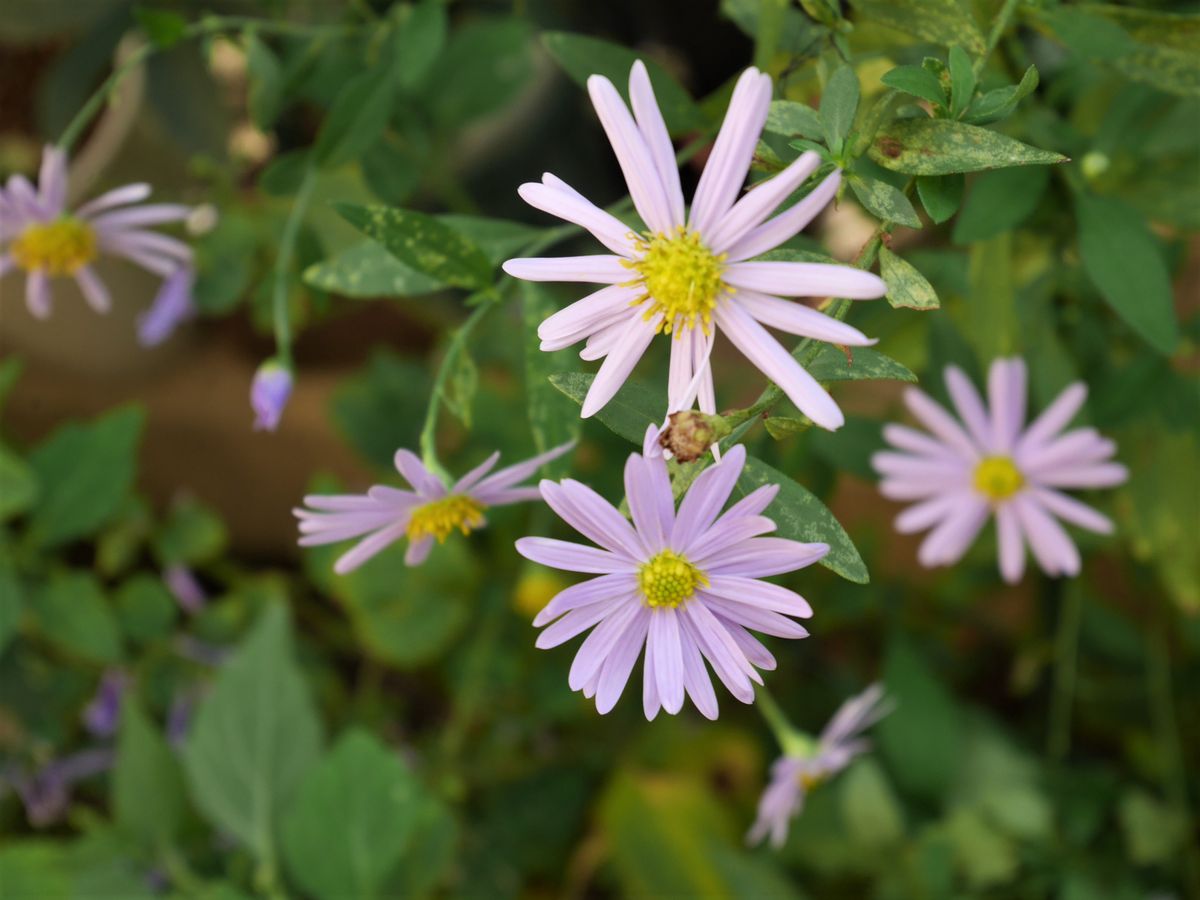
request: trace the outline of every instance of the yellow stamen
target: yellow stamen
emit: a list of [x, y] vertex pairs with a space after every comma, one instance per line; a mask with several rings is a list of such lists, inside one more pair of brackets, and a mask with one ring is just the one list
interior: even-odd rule
[[414, 509], [406, 532], [410, 542], [429, 536], [436, 537], [439, 543], [444, 542], [451, 532], [457, 529], [465, 535], [484, 524], [483, 513], [485, 506], [473, 497], [452, 494]]
[[826, 779], [826, 775], [821, 772], [801, 772], [798, 776], [799, 782], [806, 791], [810, 791], [823, 783]]
[[708, 334], [718, 298], [723, 290], [731, 290], [722, 281], [726, 254], [714, 255], [703, 242], [699, 234], [680, 225], [673, 233], [650, 234], [636, 242], [641, 259], [625, 264], [640, 273], [641, 279], [631, 283], [644, 285], [646, 294], [635, 301], [634, 306], [650, 300], [644, 316], [648, 321], [660, 312], [665, 319], [658, 329], [666, 334], [674, 331], [677, 337], [684, 331], [696, 327], [697, 323]]
[[652, 607], [676, 607], [692, 597], [697, 586], [707, 586], [709, 582], [705, 574], [682, 555], [668, 549], [661, 551], [640, 567], [638, 574], [639, 586], [647, 604]]
[[10, 253], [18, 266], [27, 271], [42, 271], [53, 276], [73, 274], [94, 260], [98, 255], [96, 234], [91, 225], [79, 219], [66, 216], [49, 223], [29, 225], [11, 245]]
[[974, 473], [974, 484], [976, 488], [994, 502], [1006, 500], [1022, 488], [1024, 484], [1024, 478], [1012, 459], [1006, 456], [984, 457], [978, 464]]

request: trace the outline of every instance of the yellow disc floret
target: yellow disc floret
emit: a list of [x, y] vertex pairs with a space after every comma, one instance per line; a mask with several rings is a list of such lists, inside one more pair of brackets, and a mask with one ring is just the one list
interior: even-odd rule
[[486, 507], [472, 496], [452, 494], [418, 507], [413, 512], [406, 532], [410, 542], [429, 536], [436, 537], [439, 543], [443, 542], [455, 528], [465, 535], [483, 525], [483, 512]]
[[95, 230], [86, 222], [67, 215], [52, 222], [28, 226], [12, 243], [9, 251], [18, 266], [27, 271], [42, 271], [52, 276], [71, 275], [94, 260], [98, 254]]
[[993, 456], [983, 458], [976, 467], [974, 474], [974, 486], [993, 502], [1006, 500], [1022, 488], [1024, 484], [1024, 478], [1012, 459], [1006, 456]]
[[697, 586], [707, 586], [709, 582], [705, 574], [682, 555], [668, 549], [661, 551], [641, 566], [638, 573], [639, 586], [647, 604], [652, 607], [676, 607], [693, 596]]
[[667, 333], [675, 331], [676, 335], [699, 324], [705, 333], [709, 333], [713, 312], [721, 292], [728, 289], [722, 281], [726, 254], [714, 255], [702, 241], [698, 233], [680, 226], [674, 232], [651, 234], [636, 243], [642, 258], [627, 264], [641, 275], [640, 281], [647, 293], [634, 303], [650, 302], [644, 316], [648, 321], [661, 312], [664, 318], [660, 330]]

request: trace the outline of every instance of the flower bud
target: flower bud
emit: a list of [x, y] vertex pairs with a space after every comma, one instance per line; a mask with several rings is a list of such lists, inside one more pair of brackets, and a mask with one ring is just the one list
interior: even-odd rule
[[685, 410], [670, 414], [668, 425], [663, 431], [659, 438], [660, 445], [680, 462], [690, 462], [700, 457], [715, 443], [730, 433], [731, 428], [723, 417], [691, 410]]
[[293, 376], [290, 369], [274, 358], [263, 363], [256, 372], [251, 388], [250, 397], [252, 407], [256, 416], [254, 426], [256, 430], [276, 431], [292, 391], [293, 383]]

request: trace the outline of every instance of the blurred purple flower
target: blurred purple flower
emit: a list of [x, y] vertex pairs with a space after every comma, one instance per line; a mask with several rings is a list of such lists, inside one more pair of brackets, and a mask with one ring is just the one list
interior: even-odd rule
[[114, 751], [106, 748], [90, 748], [48, 763], [31, 776], [20, 775], [11, 779], [12, 787], [21, 799], [30, 825], [36, 828], [44, 828], [60, 820], [66, 812], [70, 804], [72, 786], [78, 782], [110, 769], [115, 757]]
[[103, 674], [94, 697], [83, 711], [83, 722], [88, 731], [96, 737], [107, 738], [116, 734], [119, 724], [122, 697], [130, 685], [129, 675], [117, 669], [108, 669]]
[[165, 341], [181, 323], [196, 315], [192, 297], [192, 290], [195, 274], [190, 265], [179, 268], [164, 281], [151, 307], [138, 319], [138, 340], [145, 347], [155, 346]]
[[780, 848], [786, 839], [790, 820], [801, 812], [808, 791], [844, 769], [854, 758], [870, 749], [870, 743], [860, 734], [891, 712], [893, 706], [885, 698], [882, 686], [876, 684], [843, 703], [814, 744], [789, 752], [776, 760], [772, 767], [770, 781], [759, 802], [756, 820], [747, 835], [747, 843], [760, 843], [769, 833], [772, 846]]
[[177, 563], [168, 566], [163, 573], [163, 581], [182, 609], [191, 614], [197, 613], [203, 609], [207, 601], [207, 594], [189, 566]]
[[880, 492], [891, 500], [916, 501], [896, 518], [895, 527], [901, 534], [931, 529], [919, 548], [918, 559], [925, 568], [953, 564], [963, 556], [991, 514], [996, 518], [1000, 573], [1009, 584], [1020, 580], [1025, 567], [1025, 543], [1047, 575], [1077, 575], [1081, 564], [1077, 547], [1055, 517], [1086, 529], [1107, 534], [1114, 529], [1109, 518], [1058, 490], [1064, 488], [1102, 488], [1122, 484], [1128, 477], [1126, 466], [1110, 461], [1117, 447], [1091, 427], [1062, 432], [1085, 401], [1088, 388], [1080, 381], [1069, 386], [1029, 426], [1025, 428], [1027, 371], [1023, 359], [995, 359], [988, 374], [988, 407], [965, 374], [955, 366], [946, 367], [945, 381], [962, 423], [923, 392], [911, 387], [905, 394], [905, 403], [932, 435], [894, 423], [884, 427], [884, 438], [901, 452], [879, 452], [871, 460], [881, 477]]
[[111, 308], [110, 292], [91, 266], [103, 254], [121, 257], [172, 282], [180, 271], [192, 265], [192, 250], [182, 241], [150, 230], [148, 226], [183, 221], [191, 214], [191, 207], [177, 204], [141, 204], [151, 193], [150, 186], [141, 182], [110, 190], [73, 211], [67, 209], [67, 158], [64, 150], [48, 145], [44, 150], [37, 187], [22, 175], [12, 175], [0, 192], [0, 277], [15, 267], [26, 272], [25, 298], [31, 314], [44, 319], [51, 311], [50, 279], [72, 275], [89, 305], [102, 314]]
[[252, 383], [250, 397], [252, 408], [256, 416], [254, 426], [256, 430], [276, 431], [293, 389], [293, 376], [289, 368], [273, 359], [263, 363], [256, 372]]
[[625, 467], [625, 488], [633, 526], [608, 502], [577, 480], [541, 481], [542, 498], [565, 521], [600, 547], [530, 536], [517, 541], [517, 550], [529, 560], [559, 569], [601, 575], [561, 591], [534, 620], [534, 626], [548, 625], [536, 639], [538, 648], [552, 648], [592, 628], [577, 652], [569, 676], [569, 686], [593, 698], [600, 714], [613, 709], [645, 645], [643, 706], [646, 718], [653, 719], [661, 708], [674, 715], [682, 708], [685, 692], [703, 715], [714, 720], [718, 715], [717, 700], [704, 659], [737, 700], [754, 702], [753, 682], [763, 683], [756, 669], [774, 670], [775, 658], [748, 630], [789, 638], [804, 638], [808, 632], [788, 616], [810, 617], [810, 604], [796, 593], [760, 579], [806, 567], [826, 555], [829, 545], [760, 536], [775, 530], [775, 523], [761, 514], [778, 493], [778, 485], [764, 485], [721, 513], [744, 467], [746, 451], [740, 444], [696, 478], [676, 512], [666, 462], [653, 453], [658, 428], [648, 428], [642, 455], [631, 454]]
[[538, 488], [516, 486], [546, 463], [564, 454], [575, 445], [571, 442], [489, 475], [501, 456], [497, 451], [447, 489], [441, 478], [429, 470], [413, 452], [401, 448], [394, 456], [395, 467], [414, 490], [407, 490], [375, 485], [364, 495], [307, 495], [303, 501], [308, 507], [293, 510], [300, 521], [301, 546], [315, 546], [370, 535], [338, 559], [333, 569], [340, 575], [352, 571], [390, 544], [406, 536], [410, 543], [404, 560], [411, 567], [425, 562], [435, 539], [440, 543], [456, 529], [466, 534], [485, 525], [484, 511], [489, 507], [541, 499]]
[[176, 693], [173, 697], [168, 711], [166, 725], [166, 739], [171, 746], [180, 749], [186, 737], [197, 701], [196, 691], [192, 690], [184, 690]]

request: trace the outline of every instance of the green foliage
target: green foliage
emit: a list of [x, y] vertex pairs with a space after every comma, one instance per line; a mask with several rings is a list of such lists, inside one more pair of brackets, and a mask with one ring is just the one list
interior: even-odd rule
[[955, 243], [964, 244], [987, 239], [1011, 230], [1024, 222], [1035, 210], [1049, 182], [1049, 171], [1042, 167], [1018, 167], [980, 174], [973, 182], [962, 210], [955, 222], [953, 237]]
[[860, 90], [857, 76], [852, 68], [844, 66], [834, 71], [830, 77], [821, 96], [819, 115], [826, 143], [835, 157], [840, 156], [844, 142], [853, 125], [860, 98]]
[[879, 256], [882, 276], [887, 286], [887, 300], [893, 307], [923, 310], [937, 309], [940, 305], [937, 295], [928, 280], [913, 265], [886, 248], [881, 248]]
[[[544, 452], [572, 440], [578, 440], [582, 424], [576, 414], [576, 405], [561, 394], [551, 382], [557, 366], [556, 355], [540, 351], [537, 326], [557, 310], [549, 293], [535, 283], [525, 283], [521, 289], [522, 316], [525, 332], [524, 371], [527, 413], [531, 430], [538, 452]], [[564, 475], [569, 466], [569, 458], [561, 458], [548, 464], [548, 478]]]
[[1067, 158], [1060, 154], [1033, 147], [994, 131], [968, 124], [941, 119], [899, 119], [882, 128], [876, 135], [870, 150], [870, 158], [885, 168], [912, 175], [940, 175], [1028, 165], [1044, 165], [1065, 162]]
[[854, 194], [868, 211], [884, 222], [892, 222], [914, 228], [921, 228], [921, 222], [912, 204], [902, 191], [883, 181], [851, 174], [849, 183]]
[[183, 824], [186, 807], [183, 774], [179, 763], [156, 726], [131, 696], [122, 702], [119, 736], [111, 786], [112, 794], [111, 800], [116, 827], [148, 851], [157, 852], [170, 846]]
[[120, 659], [122, 652], [121, 640], [116, 618], [100, 584], [90, 573], [79, 571], [54, 573], [37, 591], [30, 604], [30, 611], [39, 629], [50, 642], [67, 654], [95, 663], [115, 663]]

